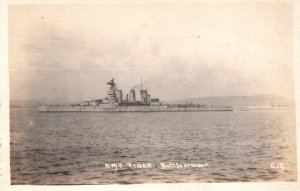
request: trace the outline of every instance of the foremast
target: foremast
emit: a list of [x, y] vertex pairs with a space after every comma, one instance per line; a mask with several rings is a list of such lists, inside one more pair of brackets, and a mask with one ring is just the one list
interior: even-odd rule
[[109, 86], [109, 90], [107, 92], [108, 98], [107, 96], [108, 100], [108, 103], [116, 103], [116, 98], [117, 100], [116, 95], [116, 91], [117, 89], [115, 81], [114, 83], [114, 78], [108, 82], [107, 83]]

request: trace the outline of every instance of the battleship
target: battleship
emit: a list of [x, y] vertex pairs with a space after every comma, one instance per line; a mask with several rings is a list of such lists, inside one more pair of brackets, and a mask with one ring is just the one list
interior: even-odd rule
[[233, 108], [230, 106], [217, 106], [209, 104], [195, 104], [191, 103], [187, 104], [165, 104], [160, 102], [159, 98], [152, 98], [147, 89], [143, 89], [142, 82], [141, 79], [140, 98], [141, 99], [137, 100], [136, 91], [132, 88], [123, 100], [123, 90], [118, 89], [115, 82], [113, 77], [113, 79], [106, 83], [109, 87], [107, 92], [107, 96], [103, 99], [97, 99], [89, 101], [84, 101], [80, 103], [76, 104], [66, 105], [58, 105], [60, 104], [52, 105], [42, 105], [38, 107], [38, 112], [194, 112], [217, 111], [233, 111]]

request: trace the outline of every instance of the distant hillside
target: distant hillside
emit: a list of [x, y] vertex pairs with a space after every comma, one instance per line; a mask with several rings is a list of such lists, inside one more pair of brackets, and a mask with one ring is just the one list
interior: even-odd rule
[[39, 101], [35, 100], [11, 100], [10, 103], [10, 107], [13, 108], [33, 108], [38, 106], [39, 105]]
[[[294, 105], [294, 101], [280, 96], [274, 95], [256, 95], [252, 96], [228, 96], [222, 97], [224, 96], [216, 97], [210, 97], [196, 98], [184, 99], [170, 102], [166, 101], [162, 102], [164, 103], [181, 104], [191, 104], [189, 103], [197, 104], [201, 104], [224, 105], [229, 105], [237, 107], [254, 106], [292, 106]], [[18, 107], [16, 108], [22, 107], [29, 108], [36, 107], [39, 105], [50, 104], [54, 104], [52, 103], [48, 103], [45, 101], [31, 100], [11, 100], [10, 105], [10, 107]], [[57, 103], [60, 104], [71, 104], [69, 103]]]
[[33, 99], [15, 100], [10, 100], [10, 107], [13, 108], [34, 108], [39, 106], [40, 105], [54, 105], [58, 104], [62, 105], [66, 104], [65, 105], [77, 103], [81, 102], [79, 101], [73, 101], [75, 102], [69, 101], [65, 102], [61, 100], [51, 101], [49, 99], [45, 98], [46, 99], [37, 100], [39, 99]]
[[221, 105], [242, 106], [290, 106], [294, 105], [294, 101], [280, 96], [274, 95], [255, 95], [251, 96], [236, 96], [216, 97], [209, 97], [197, 98], [185, 99], [174, 101], [171, 103], [178, 104], [186, 104], [190, 103], [197, 104], [204, 104]]

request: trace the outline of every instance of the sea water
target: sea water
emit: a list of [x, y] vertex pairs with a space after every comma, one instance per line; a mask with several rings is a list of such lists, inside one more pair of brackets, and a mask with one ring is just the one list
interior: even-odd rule
[[296, 142], [295, 115], [293, 109], [261, 109], [245, 111], [221, 112], [198, 112], [108, 113], [38, 113], [36, 109], [12, 108], [10, 112], [11, 135], [11, 178], [12, 184], [106, 184], [157, 183], [240, 182], [249, 181], [253, 182], [270, 181], [296, 181]]

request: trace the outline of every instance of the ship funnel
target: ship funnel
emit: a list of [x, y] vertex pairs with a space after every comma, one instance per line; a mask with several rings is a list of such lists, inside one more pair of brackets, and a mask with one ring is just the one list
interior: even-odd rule
[[130, 90], [129, 97], [129, 102], [135, 102], [136, 101], [135, 90]]
[[147, 90], [140, 90], [141, 102], [141, 103], [146, 104], [149, 102], [147, 101], [148, 99], [148, 94]]
[[120, 103], [122, 102], [123, 98], [122, 94], [122, 90], [116, 90], [117, 102]]
[[148, 94], [147, 103], [150, 104], [151, 104], [151, 96], [152, 95]]

